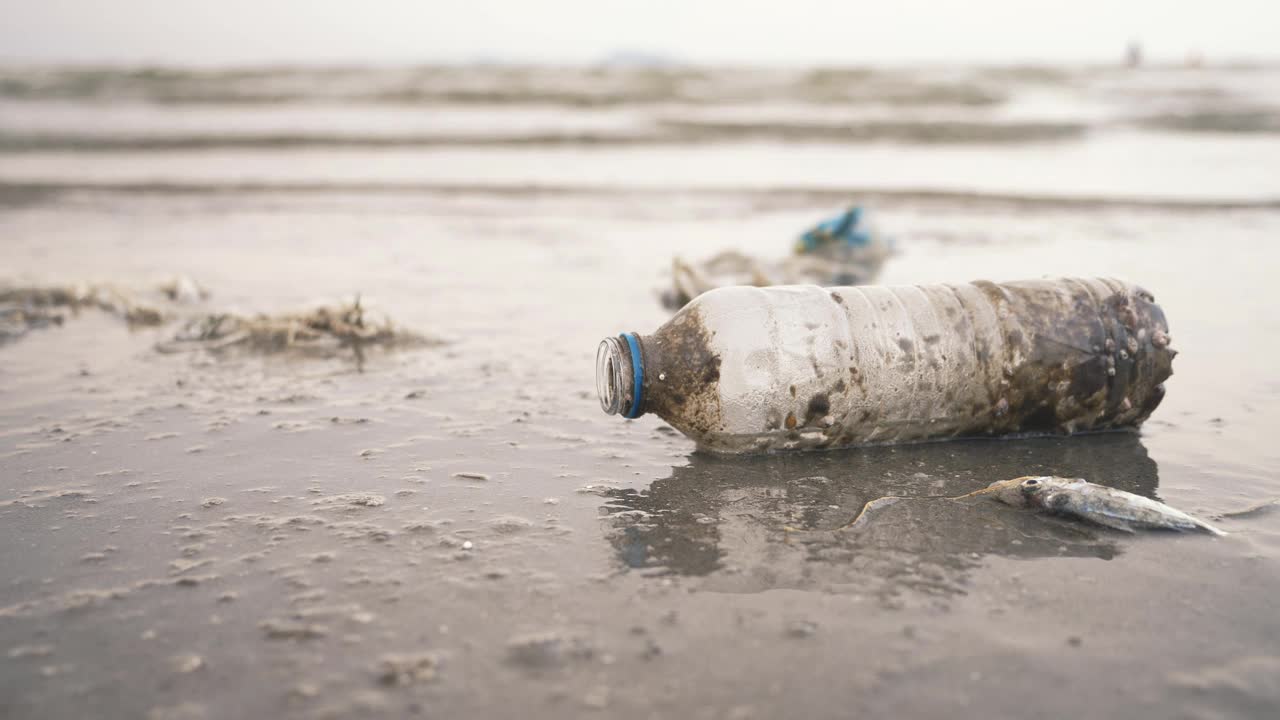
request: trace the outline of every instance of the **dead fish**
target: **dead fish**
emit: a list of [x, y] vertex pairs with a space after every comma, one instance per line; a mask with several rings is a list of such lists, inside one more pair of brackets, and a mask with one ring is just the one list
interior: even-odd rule
[[1017, 507], [1033, 507], [1056, 513], [1072, 516], [1114, 529], [1132, 533], [1139, 529], [1165, 529], [1181, 531], [1202, 530], [1220, 536], [1227, 534], [1207, 523], [1160, 502], [1128, 492], [1082, 480], [1048, 476], [1027, 476], [991, 484], [982, 494], [992, 493], [1002, 502]]

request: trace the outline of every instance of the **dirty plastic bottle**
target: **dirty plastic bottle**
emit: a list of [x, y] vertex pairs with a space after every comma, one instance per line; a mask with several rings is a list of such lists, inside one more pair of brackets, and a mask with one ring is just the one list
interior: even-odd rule
[[632, 419], [652, 412], [697, 442], [700, 449], [726, 453], [840, 447], [978, 436], [1061, 434], [1138, 426], [1161, 401], [1174, 356], [1164, 315], [1148, 291], [1114, 279], [1053, 279], [998, 284], [986, 281], [955, 285], [911, 286], [720, 288], [701, 295], [650, 336], [627, 333], [601, 341], [597, 355], [597, 388], [603, 410]]

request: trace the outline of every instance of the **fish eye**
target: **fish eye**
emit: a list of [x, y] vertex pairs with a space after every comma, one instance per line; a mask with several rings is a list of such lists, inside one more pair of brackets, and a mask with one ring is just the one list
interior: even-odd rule
[[1040, 480], [1037, 478], [1030, 478], [1022, 482], [1022, 487], [1027, 490], [1031, 490], [1033, 491], [1039, 488], [1040, 484]]

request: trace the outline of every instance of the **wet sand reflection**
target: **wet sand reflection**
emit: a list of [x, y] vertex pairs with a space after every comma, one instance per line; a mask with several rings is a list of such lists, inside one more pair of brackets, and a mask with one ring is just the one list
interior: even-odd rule
[[[623, 565], [649, 574], [703, 576], [716, 588], [732, 591], [756, 591], [780, 587], [831, 589], [846, 586], [895, 592], [905, 587], [943, 596], [963, 592], [967, 574], [986, 554], [1020, 558], [1057, 557], [1114, 558], [1120, 551], [1115, 534], [1083, 524], [1011, 508], [981, 497], [960, 501], [926, 499], [922, 496], [958, 495], [981, 488], [993, 481], [1032, 473], [1081, 477], [1154, 498], [1158, 484], [1158, 470], [1136, 433], [1110, 433], [1089, 436], [1002, 441], [971, 441], [743, 458], [692, 455], [689, 463], [643, 491], [620, 489], [607, 494], [608, 538]], [[920, 498], [878, 506], [854, 528], [841, 530], [868, 501], [888, 495]]]

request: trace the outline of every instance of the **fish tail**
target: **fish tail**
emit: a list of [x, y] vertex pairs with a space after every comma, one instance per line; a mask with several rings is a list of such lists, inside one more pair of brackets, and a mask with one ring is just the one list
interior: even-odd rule
[[1228, 533], [1207, 522], [1197, 519], [1196, 522], [1197, 526], [1215, 536], [1222, 537], [1228, 535]]

